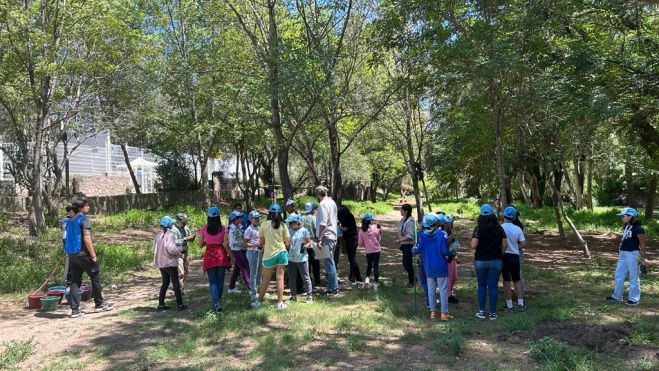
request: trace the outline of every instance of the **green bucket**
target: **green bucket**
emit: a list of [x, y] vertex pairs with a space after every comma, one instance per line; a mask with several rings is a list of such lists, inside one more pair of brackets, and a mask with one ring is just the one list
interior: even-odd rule
[[47, 296], [40, 298], [42, 305], [42, 311], [45, 312], [50, 312], [54, 311], [57, 307], [60, 297], [58, 296]]

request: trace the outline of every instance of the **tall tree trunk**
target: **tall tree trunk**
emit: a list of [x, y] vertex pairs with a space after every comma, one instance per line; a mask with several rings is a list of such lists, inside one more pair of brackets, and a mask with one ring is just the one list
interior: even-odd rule
[[628, 206], [635, 208], [637, 207], [637, 203], [634, 185], [633, 182], [633, 175], [632, 165], [628, 159], [625, 163], [625, 173], [626, 185], [627, 201]]
[[330, 174], [331, 192], [337, 204], [340, 204], [342, 199], [342, 178], [340, 168], [340, 155], [337, 122], [332, 121], [327, 123], [329, 137], [330, 153]]
[[[564, 205], [560, 196], [556, 198], [558, 204], [558, 208], [568, 224], [570, 228], [577, 237], [580, 243], [585, 258], [590, 259], [591, 255], [589, 251], [588, 245], [576, 227], [567, 214]], [[559, 192], [556, 187], [556, 183], [552, 186], [552, 190], [554, 194], [558, 194]], [[563, 172], [554, 172], [555, 177], [561, 175], [559, 174]]]
[[[31, 175], [31, 188], [30, 193], [31, 199], [28, 220], [29, 232], [31, 236], [36, 236], [46, 231], [46, 225], [44, 212], [43, 197], [44, 186], [43, 185], [43, 162], [42, 149], [44, 142], [44, 128], [47, 127], [49, 113], [48, 104], [44, 102], [42, 97], [42, 105], [41, 103], [34, 137], [32, 150], [33, 154], [33, 163]], [[46, 83], [42, 83], [42, 96], [49, 96], [49, 94], [43, 92], [46, 88]]]
[[276, 20], [276, 1], [268, 1], [268, 20], [269, 24], [268, 33], [268, 45], [270, 54], [270, 58], [267, 63], [269, 72], [268, 76], [270, 93], [271, 123], [276, 143], [278, 167], [279, 175], [283, 194], [285, 199], [292, 198], [293, 195], [292, 186], [288, 172], [289, 150], [283, 132], [281, 120], [281, 114], [280, 101], [278, 96], [279, 86], [279, 47], [278, 30]]
[[575, 206], [577, 210], [583, 209], [583, 173], [581, 170], [581, 162], [580, 157], [575, 157], [573, 164], [574, 185], [575, 199]]
[[525, 182], [524, 175], [524, 171], [518, 173], [517, 178], [519, 186], [523, 201], [530, 207], [533, 207], [533, 203], [531, 199], [528, 194], [527, 188]]
[[654, 211], [656, 199], [657, 187], [657, 174], [653, 172], [650, 176], [649, 182], [647, 190], [648, 194], [647, 201], [645, 207], [645, 216], [646, 220], [654, 220]]
[[419, 184], [419, 176], [416, 164], [416, 158], [412, 141], [412, 124], [410, 115], [407, 115], [406, 119], [406, 133], [405, 137], [408, 160], [408, 167], [412, 180], [412, 184], [417, 210], [417, 220], [421, 221], [424, 215], [424, 207]]
[[592, 153], [588, 155], [586, 160], [587, 168], [587, 178], [586, 185], [587, 183], [586, 199], [586, 203], [589, 210], [593, 211], [593, 191], [592, 187], [593, 173], [593, 162]]
[[499, 208], [502, 208], [509, 203], [506, 190], [506, 177], [504, 165], [502, 135], [502, 112], [499, 94], [494, 78], [490, 78], [490, 108], [491, 122], [493, 126], [495, 137], [495, 147], [496, 167], [499, 184]]
[[565, 240], [566, 236], [561, 217], [561, 208], [562, 202], [560, 192], [562, 180], [562, 170], [554, 170], [554, 177], [553, 184], [550, 180], [550, 186], [552, 190], [552, 199], [553, 199], [555, 215], [557, 223], [557, 226], [561, 239]]
[[121, 143], [120, 145], [123, 155], [125, 163], [135, 189], [136, 194], [141, 194], [141, 186], [138, 181], [135, 174], [134, 170], [131, 165], [129, 156], [127, 151], [127, 147], [125, 143]]

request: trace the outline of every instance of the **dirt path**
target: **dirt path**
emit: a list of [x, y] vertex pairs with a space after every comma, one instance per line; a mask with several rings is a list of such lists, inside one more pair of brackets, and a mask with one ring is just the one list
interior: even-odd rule
[[[34, 339], [34, 354], [20, 366], [25, 369], [43, 368], [55, 355], [70, 354], [74, 357], [80, 356], [74, 349], [88, 350], [95, 344], [110, 344], [114, 353], [107, 359], [120, 361], [135, 359], [134, 348], [135, 342], [146, 345], [163, 338], [158, 329], [141, 327], [137, 313], [153, 312], [157, 302], [157, 291], [161, 278], [153, 268], [134, 273], [128, 281], [104, 289], [104, 297], [117, 305], [114, 311], [102, 313], [91, 313], [76, 319], [69, 319], [70, 309], [61, 305], [54, 313], [44, 313], [23, 309], [24, 299], [7, 303], [0, 314], [1, 341]], [[397, 211], [378, 217], [378, 222], [382, 225], [383, 237], [382, 241], [383, 249], [381, 267], [381, 277], [384, 285], [406, 283], [406, 275], [402, 268], [399, 247], [392, 242], [396, 237], [400, 216]], [[561, 244], [555, 236], [545, 234], [528, 236], [530, 247], [525, 259], [532, 264], [540, 266], [548, 264], [558, 267], [570, 264], [581, 257], [579, 250]], [[473, 285], [472, 254], [466, 246], [474, 223], [466, 221], [456, 222], [456, 235], [463, 241], [459, 269], [459, 285]], [[207, 289], [206, 279], [201, 272], [200, 259], [191, 262], [190, 276], [186, 290]], [[611, 249], [609, 239], [605, 239], [595, 250], [600, 259], [615, 260], [615, 248]], [[348, 268], [346, 254], [341, 254], [338, 266], [340, 278], [347, 282]], [[364, 251], [358, 251], [358, 260], [363, 276], [366, 267]], [[102, 369], [111, 367], [107, 360], [92, 365], [90, 369]], [[182, 321], [194, 321], [193, 316], [185, 314], [177, 318]], [[82, 309], [93, 311], [93, 302], [85, 302]], [[105, 339], [106, 334], [125, 334], [125, 336], [110, 336]], [[342, 284], [343, 291], [350, 291], [351, 287]], [[152, 237], [147, 233], [143, 233], [146, 242]], [[588, 236], [592, 241], [602, 236]], [[648, 308], [651, 312], [656, 313], [656, 308]], [[180, 366], [185, 364], [185, 360], [180, 360]], [[651, 257], [657, 261], [655, 252]]]

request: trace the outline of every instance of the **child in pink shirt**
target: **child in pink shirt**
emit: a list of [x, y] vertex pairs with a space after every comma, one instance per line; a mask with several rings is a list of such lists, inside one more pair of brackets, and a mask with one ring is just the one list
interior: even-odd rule
[[364, 247], [366, 253], [367, 263], [366, 277], [364, 283], [364, 287], [368, 289], [369, 283], [369, 277], [372, 269], [374, 273], [374, 283], [373, 287], [376, 292], [378, 290], [379, 278], [379, 263], [381, 251], [380, 241], [381, 235], [379, 226], [373, 224], [374, 216], [370, 213], [366, 213], [362, 219], [362, 225], [358, 235], [358, 246]]

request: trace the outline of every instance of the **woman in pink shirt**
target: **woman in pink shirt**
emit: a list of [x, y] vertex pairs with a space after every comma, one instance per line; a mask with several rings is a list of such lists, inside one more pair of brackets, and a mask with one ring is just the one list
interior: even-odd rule
[[362, 219], [362, 225], [358, 235], [358, 243], [359, 247], [364, 247], [367, 260], [367, 265], [366, 276], [363, 287], [368, 288], [371, 269], [374, 273], [374, 283], [373, 287], [376, 292], [378, 290], [379, 278], [379, 263], [381, 251], [380, 241], [381, 237], [380, 227], [377, 225], [373, 225], [374, 217], [372, 213], [366, 213]]

